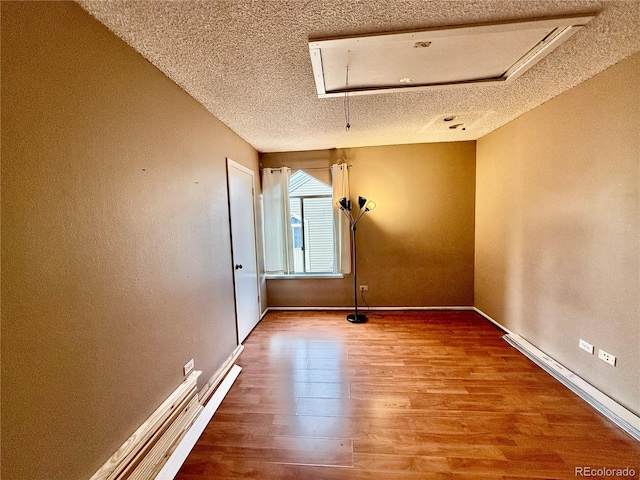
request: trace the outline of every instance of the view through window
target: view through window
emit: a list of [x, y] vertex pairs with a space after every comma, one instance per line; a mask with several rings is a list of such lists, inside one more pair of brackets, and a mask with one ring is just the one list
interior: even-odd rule
[[294, 271], [299, 274], [310, 273], [335, 273], [332, 187], [319, 180], [303, 171], [298, 171], [290, 177], [289, 193], [294, 250]]

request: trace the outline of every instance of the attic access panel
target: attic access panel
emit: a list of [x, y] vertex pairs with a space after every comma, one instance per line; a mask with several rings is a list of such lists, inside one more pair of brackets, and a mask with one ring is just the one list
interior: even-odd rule
[[462, 26], [428, 30], [309, 41], [309, 47], [317, 91], [319, 98], [333, 97], [345, 94], [367, 94], [474, 84], [492, 84], [510, 82], [522, 74], [585, 25], [594, 15], [535, 20], [487, 25]]

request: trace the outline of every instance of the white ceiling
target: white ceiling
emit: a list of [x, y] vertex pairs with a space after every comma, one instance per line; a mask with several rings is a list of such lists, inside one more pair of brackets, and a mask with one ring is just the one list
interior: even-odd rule
[[[161, 1], [157, 0], [77, 0], [83, 7], [206, 107], [209, 111], [261, 152], [291, 151], [395, 144], [475, 140], [640, 50], [640, 1], [548, 0], [248, 0]], [[349, 97], [350, 131], [345, 131], [344, 98], [318, 98], [308, 48], [308, 40], [334, 37], [541, 18], [596, 13], [597, 17], [511, 84], [461, 86], [450, 88]], [[442, 119], [450, 114], [465, 120], [466, 130], [444, 128]]]

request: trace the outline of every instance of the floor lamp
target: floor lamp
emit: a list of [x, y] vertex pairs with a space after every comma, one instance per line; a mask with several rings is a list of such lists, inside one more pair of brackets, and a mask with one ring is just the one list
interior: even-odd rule
[[354, 283], [354, 314], [347, 314], [347, 320], [352, 323], [363, 323], [367, 321], [366, 315], [362, 314], [358, 314], [357, 265], [356, 248], [356, 225], [365, 213], [370, 211], [375, 207], [375, 203], [371, 201], [367, 202], [366, 198], [358, 196], [358, 211], [352, 214], [352, 205], [350, 200], [344, 197], [339, 200], [340, 209], [349, 220], [351, 226], [352, 260]]

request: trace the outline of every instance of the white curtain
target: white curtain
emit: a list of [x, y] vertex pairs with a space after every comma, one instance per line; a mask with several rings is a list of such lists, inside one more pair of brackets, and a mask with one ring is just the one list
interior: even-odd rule
[[267, 168], [263, 169], [262, 180], [263, 193], [265, 268], [267, 274], [287, 274], [294, 273], [293, 244], [293, 237], [290, 222], [289, 181], [291, 170], [288, 166], [277, 169]]
[[350, 223], [343, 213], [340, 211], [339, 200], [344, 197], [349, 198], [349, 184], [348, 165], [345, 163], [341, 164], [335, 164], [331, 166], [333, 193], [334, 227], [335, 249], [335, 256], [337, 264], [336, 272], [346, 274], [351, 273], [351, 238]]

